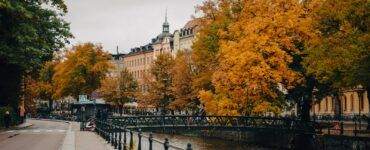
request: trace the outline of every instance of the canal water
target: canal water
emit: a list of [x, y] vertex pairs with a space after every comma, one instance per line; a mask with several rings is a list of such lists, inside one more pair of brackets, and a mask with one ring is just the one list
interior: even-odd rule
[[[163, 150], [164, 148], [163, 144], [161, 144], [165, 141], [165, 137], [169, 139], [170, 146], [171, 145], [175, 147], [170, 147], [170, 150], [181, 150], [176, 148], [177, 147], [182, 149], [186, 149], [187, 144], [191, 142], [193, 150], [268, 150], [268, 148], [266, 148], [255, 146], [249, 144], [232, 141], [230, 141], [214, 138], [206, 138], [191, 136], [180, 135], [164, 134], [160, 134], [156, 133], [152, 135], [154, 136], [153, 149], [156, 150]], [[143, 133], [141, 148], [145, 150], [149, 149], [149, 139], [148, 141], [149, 134], [147, 133]], [[134, 143], [134, 148], [132, 149], [137, 149], [138, 143], [138, 137], [136, 132], [133, 137]], [[128, 133], [127, 138], [127, 145], [129, 145], [130, 138]]]

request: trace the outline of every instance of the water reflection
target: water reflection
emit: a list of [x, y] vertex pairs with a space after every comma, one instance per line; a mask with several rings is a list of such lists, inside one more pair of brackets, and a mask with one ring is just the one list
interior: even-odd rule
[[[170, 144], [183, 149], [186, 149], [187, 143], [191, 143], [192, 145], [193, 150], [267, 150], [268, 148], [259, 147], [233, 141], [229, 141], [213, 138], [205, 138], [189, 136], [180, 135], [164, 134], [160, 134], [156, 133], [152, 135], [154, 138], [163, 142], [166, 138], [168, 138]], [[149, 144], [148, 139], [149, 133], [143, 133], [142, 144], [141, 149], [145, 150], [149, 149]], [[163, 150], [164, 148], [163, 143], [153, 142], [153, 149], [156, 150]], [[138, 143], [138, 138], [136, 132], [133, 137], [135, 149], [137, 149]], [[127, 143], [128, 141], [127, 145], [129, 145], [130, 138], [131, 137], [127, 136], [128, 138]], [[170, 148], [170, 150], [174, 150], [176, 148]]]

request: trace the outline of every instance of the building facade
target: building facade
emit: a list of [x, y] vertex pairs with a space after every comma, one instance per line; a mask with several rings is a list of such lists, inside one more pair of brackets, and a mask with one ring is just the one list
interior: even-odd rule
[[108, 72], [110, 72], [110, 76], [119, 76], [120, 72], [123, 70], [124, 66], [123, 61], [125, 54], [119, 53], [118, 48], [117, 46], [117, 50], [116, 54], [111, 54], [111, 59], [110, 61], [113, 66], [113, 68]]
[[112, 54], [112, 58], [111, 62], [114, 66], [114, 69], [111, 70], [111, 75], [117, 75], [125, 68], [131, 73], [138, 83], [138, 90], [142, 92], [147, 91], [148, 87], [145, 82], [146, 74], [150, 73], [150, 69], [153, 62], [157, 57], [159, 55], [163, 53], [169, 53], [175, 57], [177, 52], [181, 50], [190, 50], [195, 38], [198, 27], [197, 22], [194, 20], [187, 22], [184, 27], [178, 30], [175, 30], [173, 34], [170, 33], [170, 25], [167, 19], [167, 12], [165, 18], [162, 28], [161, 33], [157, 36], [151, 39], [150, 43], [145, 45], [137, 47], [131, 49], [129, 53], [125, 54], [119, 54], [117, 49], [117, 54]]
[[369, 102], [367, 96], [367, 92], [361, 88], [353, 88], [355, 89], [346, 90], [342, 92], [337, 101], [332, 97], [334, 96], [328, 96], [319, 101], [315, 102], [312, 106], [311, 111], [311, 115], [320, 116], [331, 116], [338, 115], [347, 116], [368, 115], [370, 114], [369, 107]]
[[190, 51], [196, 36], [196, 34], [198, 31], [199, 30], [198, 21], [197, 19], [193, 19], [185, 24], [185, 26], [179, 30], [175, 30], [174, 33], [174, 48], [172, 53], [174, 56], [176, 55], [178, 51], [182, 50], [186, 51]]
[[167, 16], [166, 14], [165, 20], [162, 26], [162, 31], [159, 35], [152, 39], [150, 43], [146, 45], [134, 48], [131, 49], [130, 52], [123, 57], [123, 62], [124, 66], [133, 76], [137, 81], [138, 83], [138, 90], [142, 92], [144, 92], [148, 89], [148, 85], [145, 84], [145, 75], [149, 73], [150, 72], [150, 68], [153, 62], [156, 58], [159, 55], [163, 53], [172, 53], [173, 49], [173, 36], [170, 32], [169, 24], [167, 20]]
[[131, 49], [130, 53], [126, 54], [123, 60], [124, 67], [129, 71], [136, 80], [138, 83], [138, 89], [143, 92], [146, 88], [144, 84], [144, 75], [149, 72], [150, 72], [150, 68], [152, 63], [154, 59], [154, 53], [153, 46], [150, 44], [147, 45]]

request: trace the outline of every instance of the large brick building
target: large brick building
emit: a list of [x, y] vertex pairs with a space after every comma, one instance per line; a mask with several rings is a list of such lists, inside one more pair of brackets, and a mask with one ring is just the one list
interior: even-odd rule
[[128, 54], [124, 55], [123, 60], [123, 65], [133, 76], [138, 82], [138, 86], [139, 91], [146, 91], [147, 87], [145, 84], [144, 80], [145, 74], [147, 74], [150, 70], [152, 63], [160, 53], [172, 53], [173, 51], [173, 36], [170, 32], [169, 24], [167, 19], [167, 15], [166, 14], [165, 20], [162, 26], [162, 32], [157, 36], [150, 41], [150, 43], [145, 45], [133, 48], [132, 48]]

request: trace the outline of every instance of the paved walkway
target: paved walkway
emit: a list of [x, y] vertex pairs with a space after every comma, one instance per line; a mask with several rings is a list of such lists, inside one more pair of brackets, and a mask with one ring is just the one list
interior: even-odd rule
[[114, 150], [112, 149], [114, 148], [109, 145], [100, 137], [93, 132], [85, 131], [80, 131], [79, 128], [79, 123], [75, 122], [71, 122], [65, 138], [62, 146], [61, 150]]

